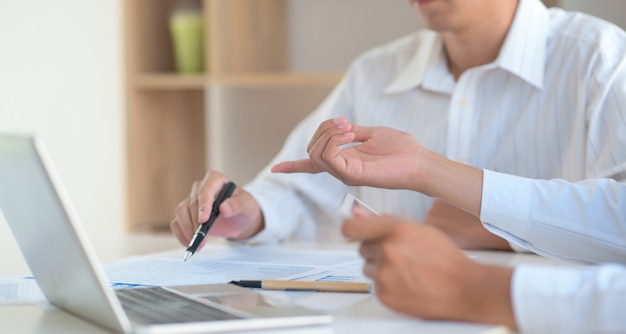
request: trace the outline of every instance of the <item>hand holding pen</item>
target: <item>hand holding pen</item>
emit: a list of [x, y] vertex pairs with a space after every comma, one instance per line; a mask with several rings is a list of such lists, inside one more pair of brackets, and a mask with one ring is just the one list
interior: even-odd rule
[[233, 182], [228, 182], [223, 185], [220, 191], [217, 195], [214, 201], [210, 215], [207, 221], [201, 224], [197, 229], [186, 250], [184, 257], [184, 261], [186, 261], [195, 253], [206, 236], [209, 230], [214, 223], [219, 214], [219, 208], [222, 203], [233, 194], [236, 186]]

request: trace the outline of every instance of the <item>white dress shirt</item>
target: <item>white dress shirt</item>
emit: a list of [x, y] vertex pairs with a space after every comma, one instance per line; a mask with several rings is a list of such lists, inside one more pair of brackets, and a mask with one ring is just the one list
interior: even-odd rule
[[626, 250], [626, 185], [607, 179], [592, 179], [573, 183], [562, 180], [534, 180], [485, 170], [483, 180], [483, 195], [481, 207], [481, 220], [490, 231], [533, 251], [555, 258], [596, 263], [602, 262], [611, 263], [593, 267], [561, 267], [522, 265], [515, 269], [511, 288], [515, 317], [522, 332], [535, 333], [593, 333], [625, 333], [626, 287]]
[[[293, 130], [283, 148], [270, 164], [307, 157], [306, 146], [321, 121], [341, 116], [356, 124], [367, 126], [387, 126], [411, 133], [425, 146], [447, 157], [480, 168], [537, 179], [561, 178], [571, 181], [600, 177], [626, 179], [626, 51], [626, 34], [614, 25], [586, 15], [545, 8], [539, 0], [521, 0], [513, 23], [496, 60], [492, 63], [467, 70], [455, 81], [448, 69], [440, 36], [432, 31], [420, 31], [367, 52], [355, 60], [342, 81], [325, 101]], [[379, 212], [391, 214], [418, 221], [423, 220], [434, 199], [410, 191], [347, 187], [328, 174], [270, 174], [269, 166], [245, 187], [257, 200], [263, 211], [266, 227], [253, 241], [266, 241], [290, 238], [330, 241], [342, 240], [340, 229], [341, 218], [337, 209], [345, 192], [350, 191]]]
[[541, 265], [520, 265], [514, 271], [512, 283], [512, 301], [515, 318], [522, 333], [626, 333], [626, 321], [624, 317], [626, 308], [626, 267], [622, 265], [612, 264], [582, 268], [576, 267], [560, 267]]

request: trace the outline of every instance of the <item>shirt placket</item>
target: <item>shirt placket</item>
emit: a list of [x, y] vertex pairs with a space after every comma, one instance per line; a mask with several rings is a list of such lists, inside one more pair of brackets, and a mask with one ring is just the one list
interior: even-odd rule
[[475, 130], [474, 114], [475, 96], [473, 87], [475, 81], [470, 73], [465, 73], [459, 80], [452, 95], [450, 103], [448, 128], [447, 139], [447, 158], [466, 164], [471, 162], [471, 148], [473, 144], [473, 134]]

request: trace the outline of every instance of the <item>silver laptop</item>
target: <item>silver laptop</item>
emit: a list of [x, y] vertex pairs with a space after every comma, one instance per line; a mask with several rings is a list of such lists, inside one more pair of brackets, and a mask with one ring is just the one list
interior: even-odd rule
[[332, 316], [289, 304], [277, 305], [259, 293], [228, 284], [178, 287], [146, 287], [115, 289], [108, 283], [92, 248], [75, 215], [40, 141], [31, 136], [0, 134], [0, 212], [8, 223], [36, 280], [48, 300], [59, 308], [113, 331], [125, 333], [151, 333], [166, 332], [171, 333], [218, 332], [323, 325], [332, 323]]

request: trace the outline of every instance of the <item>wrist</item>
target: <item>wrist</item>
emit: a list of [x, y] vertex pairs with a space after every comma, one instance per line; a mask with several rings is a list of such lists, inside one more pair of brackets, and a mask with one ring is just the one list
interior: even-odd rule
[[418, 156], [418, 167], [416, 168], [415, 185], [415, 189], [412, 190], [418, 191], [428, 196], [441, 199], [479, 218], [482, 198], [483, 184], [483, 171], [479, 169], [451, 160], [430, 150], [424, 149]]
[[417, 159], [414, 160], [416, 163], [413, 169], [413, 172], [408, 184], [412, 185], [411, 190], [430, 196], [432, 196], [434, 185], [432, 180], [434, 165], [437, 164], [436, 160], [442, 156], [424, 147], [420, 147], [416, 155]]

